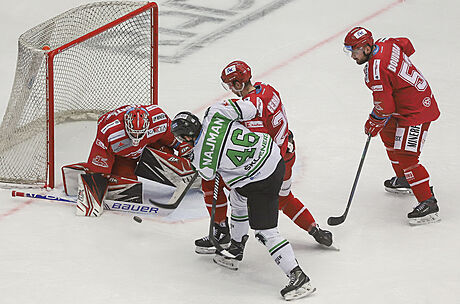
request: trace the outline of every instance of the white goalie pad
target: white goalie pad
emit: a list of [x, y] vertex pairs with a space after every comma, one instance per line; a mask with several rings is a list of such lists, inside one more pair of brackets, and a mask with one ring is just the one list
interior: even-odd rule
[[107, 190], [108, 180], [100, 174], [96, 173], [91, 174], [81, 174], [78, 179], [79, 183], [78, 188], [78, 192], [76, 206], [76, 215], [95, 217], [99, 216], [103, 213], [104, 207], [103, 203]]
[[86, 172], [86, 170], [85, 163], [75, 163], [77, 164], [72, 164], [63, 166], [61, 169], [64, 188], [66, 195], [71, 196], [76, 196], [78, 192], [79, 175], [87, 173]]

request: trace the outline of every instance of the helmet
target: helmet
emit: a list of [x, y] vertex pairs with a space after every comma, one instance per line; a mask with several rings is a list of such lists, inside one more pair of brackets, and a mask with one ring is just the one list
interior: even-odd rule
[[374, 43], [373, 37], [371, 32], [362, 27], [356, 27], [349, 31], [344, 40], [344, 43], [346, 50], [351, 51], [354, 49], [368, 45], [372, 46]]
[[230, 63], [223, 69], [223, 70], [221, 74], [221, 80], [225, 83], [229, 83], [235, 81], [239, 81], [240, 83], [244, 83], [248, 82], [251, 78], [252, 77], [251, 73], [251, 69], [245, 62], [241, 61], [234, 61]]
[[127, 110], [124, 116], [125, 128], [127, 135], [131, 139], [134, 146], [137, 146], [142, 139], [145, 135], [149, 127], [149, 116], [148, 112], [143, 107], [133, 106]]
[[200, 121], [197, 116], [188, 111], [184, 111], [178, 113], [174, 118], [171, 123], [171, 131], [178, 140], [182, 142], [189, 142], [185, 139], [185, 135], [195, 139], [198, 137], [199, 133], [201, 130], [201, 125]]

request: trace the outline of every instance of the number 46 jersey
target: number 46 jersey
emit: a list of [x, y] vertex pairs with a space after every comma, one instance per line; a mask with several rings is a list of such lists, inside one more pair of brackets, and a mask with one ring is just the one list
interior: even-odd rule
[[201, 133], [195, 141], [192, 164], [206, 181], [214, 178], [217, 171], [221, 176], [225, 183], [231, 188], [241, 187], [249, 183], [265, 179], [273, 173], [281, 159], [280, 150], [267, 133], [252, 132], [238, 121], [246, 118], [243, 113], [248, 113], [247, 109], [254, 108], [248, 101], [238, 100], [228, 100], [212, 106], [208, 109], [203, 120]]
[[364, 68], [365, 80], [367, 86], [373, 92], [374, 112], [379, 116], [384, 116], [392, 114], [398, 120], [398, 125], [405, 126], [417, 125], [422, 123], [436, 120], [440, 114], [437, 104], [427, 81], [418, 69], [414, 66], [409, 58], [415, 51], [413, 46], [409, 39], [405, 38], [383, 38], [376, 41], [376, 46], [370, 59]]

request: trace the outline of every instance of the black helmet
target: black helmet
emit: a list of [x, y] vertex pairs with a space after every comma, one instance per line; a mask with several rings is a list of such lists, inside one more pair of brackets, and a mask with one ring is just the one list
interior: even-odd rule
[[193, 139], [197, 138], [201, 129], [201, 124], [197, 116], [196, 116], [190, 112], [184, 111], [178, 113], [174, 118], [171, 123], [171, 131], [176, 138], [183, 142], [187, 141], [183, 138], [186, 136], [192, 137]]

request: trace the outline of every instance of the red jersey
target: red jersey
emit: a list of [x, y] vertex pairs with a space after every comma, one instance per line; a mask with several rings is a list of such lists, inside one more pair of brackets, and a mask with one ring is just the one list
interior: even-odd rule
[[401, 126], [410, 126], [436, 120], [440, 114], [437, 104], [430, 87], [427, 81], [416, 67], [411, 62], [409, 58], [415, 51], [409, 39], [405, 38], [383, 38], [376, 41], [375, 46], [372, 56], [364, 68], [365, 82], [369, 89], [373, 92], [374, 112], [379, 116], [393, 115]]
[[254, 83], [255, 90], [251, 91], [248, 95], [244, 96], [244, 101], [250, 101], [257, 109], [256, 117], [248, 121], [244, 121], [243, 124], [252, 131], [268, 133], [280, 148], [282, 157], [285, 156], [288, 143], [288, 130], [289, 132], [287, 117], [279, 94], [272, 86], [259, 82]]
[[115, 156], [137, 161], [146, 145], [159, 147], [164, 146], [173, 146], [176, 142], [174, 137], [170, 130], [171, 120], [163, 110], [156, 105], [141, 106], [149, 113], [149, 127], [145, 135], [137, 146], [133, 146], [131, 140], [125, 131], [124, 118], [125, 114], [133, 105], [126, 105], [109, 112], [99, 118], [96, 138], [93, 144], [88, 160], [87, 165], [90, 171], [99, 173], [110, 174], [115, 161]]

